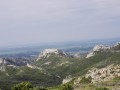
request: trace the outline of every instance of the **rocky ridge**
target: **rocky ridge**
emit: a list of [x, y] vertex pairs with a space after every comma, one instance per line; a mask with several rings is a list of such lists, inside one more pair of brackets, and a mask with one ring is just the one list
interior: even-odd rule
[[106, 51], [115, 52], [120, 52], [120, 42], [117, 43], [113, 46], [112, 47], [103, 45], [96, 45], [91, 52], [87, 54], [86, 58], [89, 58], [95, 55], [97, 51], [98, 52], [108, 52]]
[[41, 59], [42, 58], [47, 58], [51, 56], [52, 55], [57, 55], [61, 57], [62, 56], [67, 56], [65, 57], [70, 56], [68, 54], [63, 51], [59, 49], [44, 49], [39, 55], [37, 59], [37, 61]]
[[110, 50], [111, 47], [102, 45], [97, 45], [93, 48], [92, 52], [91, 52], [88, 54], [87, 54], [86, 58], [89, 58], [95, 55], [96, 52], [103, 52], [109, 50]]

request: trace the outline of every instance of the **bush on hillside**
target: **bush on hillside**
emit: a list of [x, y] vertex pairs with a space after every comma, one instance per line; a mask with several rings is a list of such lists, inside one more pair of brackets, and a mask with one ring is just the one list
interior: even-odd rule
[[92, 78], [91, 77], [85, 78], [87, 77], [83, 77], [80, 82], [81, 83], [91, 83]]
[[14, 85], [11, 89], [12, 90], [28, 90], [33, 88], [32, 84], [29, 82], [22, 82], [22, 83]]
[[62, 86], [60, 90], [73, 90], [73, 87], [69, 84], [66, 84], [62, 85]]
[[98, 89], [98, 87], [94, 90], [110, 90], [108, 88], [104, 87], [99, 87]]
[[39, 87], [33, 87], [33, 85], [29, 82], [24, 82], [17, 84], [12, 87], [11, 90], [47, 90], [47, 89]]

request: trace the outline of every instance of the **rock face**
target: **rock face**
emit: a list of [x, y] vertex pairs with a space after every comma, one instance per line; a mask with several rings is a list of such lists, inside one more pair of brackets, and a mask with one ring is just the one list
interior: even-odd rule
[[103, 52], [111, 49], [110, 48], [109, 46], [100, 45], [96, 45], [93, 49], [92, 52], [91, 52], [88, 54], [87, 54], [86, 58], [89, 58], [95, 55], [95, 53], [101, 51], [99, 52]]
[[42, 70], [42, 68], [32, 65], [28, 63], [27, 64], [26, 66], [33, 69], [37, 69]]
[[101, 45], [97, 45], [93, 48], [93, 52], [102, 51], [109, 50], [111, 48], [108, 46]]
[[71, 75], [68, 76], [67, 75], [65, 79], [63, 79], [62, 84], [68, 83], [69, 82], [73, 79]]
[[108, 81], [115, 78], [116, 77], [120, 77], [120, 65], [110, 65], [104, 68], [98, 69], [99, 68], [94, 68], [88, 71], [86, 75], [85, 76], [86, 78], [91, 77], [92, 79], [92, 83], [95, 83], [104, 81]]
[[57, 49], [44, 49], [39, 55], [37, 59], [37, 61], [42, 58], [47, 58], [51, 56], [52, 55], [64, 56], [68, 56], [64, 51]]
[[87, 54], [86, 58], [89, 58], [95, 55], [95, 53], [93, 52], [89, 52], [91, 53]]

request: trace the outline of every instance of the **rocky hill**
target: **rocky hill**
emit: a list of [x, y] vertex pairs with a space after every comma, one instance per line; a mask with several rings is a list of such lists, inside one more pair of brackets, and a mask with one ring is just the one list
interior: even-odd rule
[[102, 45], [97, 45], [93, 48], [92, 52], [91, 52], [85, 57], [88, 58], [89, 58], [93, 56], [98, 52], [105, 52], [109, 51], [111, 47]]
[[[8, 82], [10, 82], [10, 85], [14, 85], [12, 84], [20, 82], [25, 81], [29, 81], [33, 83], [34, 85], [39, 86], [43, 86], [47, 87], [50, 86], [54, 86], [71, 82], [72, 83], [74, 82], [73, 86], [76, 86], [77, 83], [78, 85], [87, 81], [90, 84], [94, 85], [94, 83], [99, 83], [103, 81], [104, 82], [109, 81], [120, 76], [120, 44], [117, 44], [111, 47], [102, 45], [99, 45], [95, 46], [91, 52], [91, 56], [89, 53], [87, 56], [88, 57], [79, 58], [81, 57], [74, 57], [63, 51], [58, 49], [45, 49], [38, 55], [37, 60], [35, 57], [34, 60], [33, 60], [26, 58], [1, 58], [0, 61], [0, 79], [2, 83], [0, 83], [0, 87], [4, 88], [6, 87]], [[5, 83], [4, 86], [2, 85], [3, 81]], [[95, 90], [93, 89], [87, 89], [90, 90]]]
[[86, 58], [89, 58], [93, 56], [97, 53], [100, 52], [104, 52], [102, 53], [107, 52], [119, 52], [120, 50], [120, 42], [119, 42], [113, 46], [109, 47], [111, 46], [98, 45], [96, 45], [93, 49], [92, 51], [91, 49], [91, 52], [87, 54]]
[[[76, 79], [74, 81], [75, 90], [86, 90], [87, 87], [87, 90], [100, 90], [98, 89], [103, 90], [118, 90], [120, 89], [119, 84], [120, 86], [120, 45], [118, 42], [117, 44], [111, 47], [100, 45], [99, 47], [99, 45], [95, 46], [91, 53], [85, 58], [88, 60], [92, 60], [89, 62], [92, 62], [91, 66], [88, 69], [87, 67], [87, 72]], [[93, 61], [95, 58], [96, 60], [93, 63]], [[89, 86], [89, 84], [93, 85], [94, 86]], [[104, 89], [104, 87], [107, 87], [107, 89]], [[99, 89], [96, 88], [99, 87]]]
[[51, 56], [52, 55], [56, 55], [60, 57], [66, 56], [65, 57], [71, 56], [69, 55], [63, 51], [59, 49], [45, 49], [42, 51], [41, 52], [38, 57], [37, 60], [37, 61], [43, 58], [47, 58]]

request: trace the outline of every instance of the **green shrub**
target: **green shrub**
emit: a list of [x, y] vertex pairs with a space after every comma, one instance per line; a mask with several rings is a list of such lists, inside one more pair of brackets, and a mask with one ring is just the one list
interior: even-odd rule
[[99, 87], [98, 89], [98, 87], [94, 90], [110, 90], [108, 88], [104, 87]]
[[115, 81], [119, 81], [120, 79], [120, 77], [115, 77], [114, 79]]
[[48, 90], [42, 87], [35, 87], [31, 90]]
[[92, 78], [91, 77], [85, 78], [87, 77], [83, 77], [80, 82], [81, 83], [91, 83]]
[[73, 90], [73, 87], [69, 84], [64, 84], [61, 88], [61, 90]]
[[33, 85], [29, 82], [23, 82], [18, 84], [17, 84], [12, 87], [11, 90], [48, 90], [42, 87], [33, 87]]
[[33, 88], [32, 84], [29, 82], [22, 82], [22, 83], [14, 85], [11, 89], [12, 90], [29, 90]]

